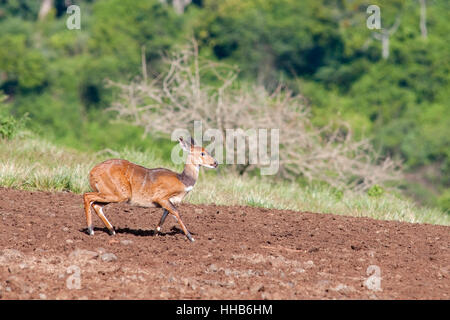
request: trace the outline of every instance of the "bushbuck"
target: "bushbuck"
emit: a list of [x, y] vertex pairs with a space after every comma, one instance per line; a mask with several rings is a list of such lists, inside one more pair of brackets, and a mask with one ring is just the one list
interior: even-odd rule
[[93, 192], [88, 192], [83, 195], [88, 234], [94, 235], [92, 223], [91, 206], [103, 222], [111, 235], [115, 234], [114, 228], [104, 214], [103, 207], [109, 203], [127, 202], [133, 205], [144, 207], [160, 207], [164, 209], [163, 214], [156, 229], [159, 233], [166, 218], [169, 213], [175, 217], [184, 233], [190, 241], [195, 241], [182, 221], [175, 205], [181, 202], [186, 195], [192, 190], [198, 178], [200, 166], [217, 169], [218, 163], [204, 148], [197, 146], [192, 138], [190, 144], [180, 137], [178, 141], [182, 149], [188, 152], [184, 169], [182, 173], [177, 173], [168, 169], [160, 168], [149, 169], [122, 159], [115, 159], [107, 160], [97, 165], [90, 171], [89, 180]]

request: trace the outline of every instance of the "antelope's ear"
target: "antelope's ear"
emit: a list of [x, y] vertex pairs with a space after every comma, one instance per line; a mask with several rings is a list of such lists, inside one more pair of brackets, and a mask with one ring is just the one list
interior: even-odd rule
[[190, 142], [191, 146], [192, 147], [197, 145], [195, 142], [194, 138], [191, 136]]
[[185, 140], [181, 137], [180, 136], [178, 140], [180, 145], [182, 149], [186, 151], [190, 151], [190, 147], [188, 143], [185, 141], [183, 141]]

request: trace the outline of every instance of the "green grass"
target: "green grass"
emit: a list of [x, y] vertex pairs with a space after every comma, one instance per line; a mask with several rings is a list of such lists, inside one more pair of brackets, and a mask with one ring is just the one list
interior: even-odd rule
[[[450, 225], [450, 215], [438, 209], [421, 207], [412, 201], [386, 191], [377, 197], [349, 192], [341, 193], [322, 185], [301, 186], [295, 183], [279, 181], [269, 177], [242, 177], [223, 169], [218, 171], [203, 169], [195, 188], [185, 200], [194, 204], [213, 203], [220, 205], [244, 205], [274, 209], [285, 209], [323, 213], [328, 213], [388, 220], [394, 220], [418, 223], [427, 223], [445, 225]], [[18, 189], [33, 190], [58, 191], [68, 190], [79, 194], [89, 190], [88, 173], [95, 164], [109, 158], [124, 158], [147, 167], [166, 167], [180, 172], [182, 167], [160, 159], [151, 152], [140, 152], [128, 149], [115, 152], [108, 151], [90, 154], [56, 146], [29, 133], [23, 133], [15, 139], [0, 141], [0, 186]]]

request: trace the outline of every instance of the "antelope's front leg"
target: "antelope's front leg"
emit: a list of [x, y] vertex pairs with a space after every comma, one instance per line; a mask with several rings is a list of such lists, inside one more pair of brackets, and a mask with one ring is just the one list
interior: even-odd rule
[[159, 232], [161, 231], [161, 228], [168, 214], [169, 213], [167, 209], [164, 209], [164, 211], [159, 223], [157, 227], [156, 226], [156, 231]]
[[193, 238], [190, 233], [185, 226], [181, 219], [177, 210], [173, 204], [168, 200], [164, 200], [159, 202], [160, 205], [176, 218], [180, 225], [187, 238], [192, 242], [196, 241]]

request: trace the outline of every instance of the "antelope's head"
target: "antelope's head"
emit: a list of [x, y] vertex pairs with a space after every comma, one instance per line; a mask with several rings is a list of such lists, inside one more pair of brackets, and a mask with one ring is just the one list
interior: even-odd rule
[[196, 145], [194, 140], [191, 136], [191, 142], [189, 143], [184, 140], [180, 136], [179, 141], [181, 148], [189, 153], [188, 157], [186, 161], [187, 164], [192, 164], [198, 166], [202, 166], [215, 169], [218, 165], [218, 162], [202, 147]]

